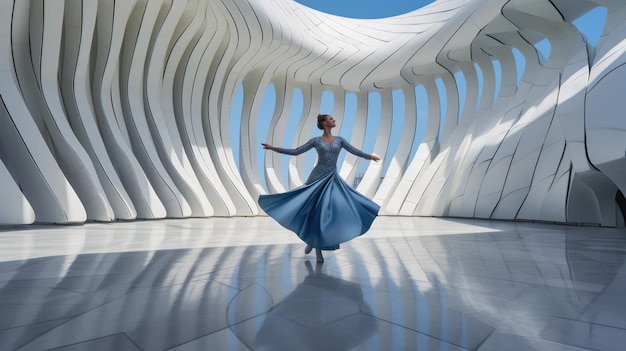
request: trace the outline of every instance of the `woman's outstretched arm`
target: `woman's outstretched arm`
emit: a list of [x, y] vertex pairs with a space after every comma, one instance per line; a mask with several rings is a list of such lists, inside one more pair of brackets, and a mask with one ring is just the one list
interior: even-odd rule
[[310, 139], [308, 142], [294, 149], [278, 148], [265, 143], [261, 144], [264, 149], [273, 151], [284, 154], [291, 155], [298, 155], [307, 151], [314, 147], [314, 140]]
[[341, 138], [341, 146], [349, 152], [357, 156], [362, 157], [368, 160], [379, 161], [380, 157], [376, 155], [367, 154], [358, 149], [350, 144], [343, 138]]

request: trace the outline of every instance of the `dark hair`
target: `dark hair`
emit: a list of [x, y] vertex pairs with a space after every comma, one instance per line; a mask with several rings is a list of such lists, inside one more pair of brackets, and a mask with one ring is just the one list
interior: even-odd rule
[[323, 130], [322, 122], [330, 115], [326, 114], [318, 114], [317, 119], [317, 125], [318, 129]]

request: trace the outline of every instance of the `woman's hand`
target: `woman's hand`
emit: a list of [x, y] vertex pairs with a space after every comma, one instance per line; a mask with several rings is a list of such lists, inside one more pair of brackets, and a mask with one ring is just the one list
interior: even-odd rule
[[372, 154], [371, 155], [367, 155], [366, 159], [368, 160], [372, 160], [376, 162], [380, 160], [381, 158], [379, 156]]
[[274, 147], [268, 144], [264, 143], [260, 144], [262, 145], [263, 149], [274, 151], [276, 151], [277, 148]]

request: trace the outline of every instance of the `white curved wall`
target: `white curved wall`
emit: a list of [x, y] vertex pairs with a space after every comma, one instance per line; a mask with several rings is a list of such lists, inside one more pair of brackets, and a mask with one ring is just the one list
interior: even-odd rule
[[[626, 5], [620, 0], [591, 0], [575, 4], [566, 0], [441, 0], [408, 14], [379, 20], [348, 19], [321, 13], [288, 0], [143, 0], [86, 2], [74, 0], [0, 0], [0, 182], [0, 224], [66, 223], [172, 217], [245, 216], [260, 214], [255, 198], [268, 191], [277, 193], [301, 184], [306, 178], [304, 156], [282, 161], [284, 156], [266, 152], [263, 169], [259, 169], [257, 152], [261, 141], [289, 148], [306, 142], [315, 131], [315, 116], [320, 112], [332, 113], [339, 120], [337, 131], [348, 136], [354, 146], [371, 150], [389, 162], [369, 163], [361, 176], [363, 161], [348, 153], [339, 167], [341, 176], [350, 182], [359, 177], [358, 189], [381, 205], [381, 214], [533, 220], [615, 226], [624, 224], [618, 200], [626, 190], [626, 107], [620, 95], [626, 80]], [[598, 5], [609, 10], [599, 44], [594, 49], [571, 22]], [[244, 87], [239, 138], [231, 141], [233, 100], [239, 86]], [[272, 116], [261, 116], [264, 94], [271, 83], [277, 95]], [[368, 94], [380, 94], [380, 123], [369, 114]], [[355, 121], [341, 119], [348, 104], [347, 93], [356, 95]], [[325, 92], [333, 93], [333, 111], [319, 111]], [[534, 46], [544, 38], [550, 42], [550, 57], [544, 57]], [[259, 118], [270, 119], [266, 138], [258, 140]], [[417, 86], [427, 91], [427, 109], [416, 101]], [[295, 89], [303, 94], [302, 110], [293, 112]], [[403, 111], [393, 111], [395, 91], [403, 95]], [[402, 131], [393, 134], [394, 116], [402, 115]], [[524, 71], [519, 73], [514, 52], [523, 54]], [[427, 113], [425, 125], [420, 125], [421, 113]]]

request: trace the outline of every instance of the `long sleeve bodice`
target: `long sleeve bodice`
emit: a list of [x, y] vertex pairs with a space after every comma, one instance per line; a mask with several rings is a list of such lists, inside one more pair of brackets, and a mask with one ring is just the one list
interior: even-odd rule
[[313, 148], [315, 148], [318, 154], [318, 160], [309, 177], [306, 182], [306, 184], [312, 183], [321, 178], [325, 175], [336, 170], [338, 157], [342, 148], [355, 155], [361, 157], [369, 156], [360, 150], [351, 145], [343, 138], [339, 136], [336, 136], [332, 143], [328, 144], [319, 137], [312, 138], [306, 143], [294, 149], [278, 148], [277, 152], [290, 155], [299, 155]]

